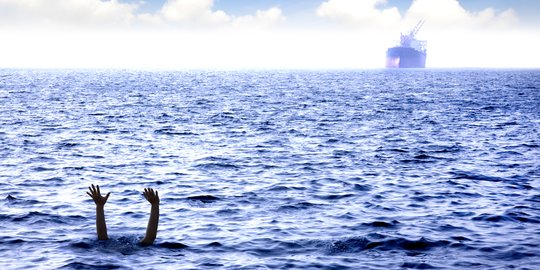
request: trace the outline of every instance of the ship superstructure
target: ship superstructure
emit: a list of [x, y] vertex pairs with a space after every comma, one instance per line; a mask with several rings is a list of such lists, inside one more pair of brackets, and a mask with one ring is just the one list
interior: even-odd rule
[[407, 34], [401, 34], [400, 42], [399, 46], [392, 47], [387, 50], [386, 57], [386, 68], [425, 68], [426, 56], [427, 56], [426, 51], [427, 41], [417, 40], [416, 35], [424, 23], [424, 20], [420, 20], [412, 30]]

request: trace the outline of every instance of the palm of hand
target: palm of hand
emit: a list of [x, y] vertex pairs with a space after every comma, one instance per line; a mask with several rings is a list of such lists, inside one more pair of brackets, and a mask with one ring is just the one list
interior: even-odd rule
[[103, 206], [107, 201], [110, 194], [110, 192], [105, 196], [101, 196], [99, 185], [94, 186], [93, 183], [89, 188], [90, 192], [86, 192], [94, 201], [96, 205], [101, 206]]
[[143, 194], [147, 201], [151, 203], [152, 205], [159, 204], [159, 196], [157, 191], [155, 191], [151, 188], [145, 188]]

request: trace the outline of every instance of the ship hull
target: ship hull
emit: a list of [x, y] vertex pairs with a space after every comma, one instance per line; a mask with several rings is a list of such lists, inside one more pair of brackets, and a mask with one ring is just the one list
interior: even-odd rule
[[387, 50], [386, 61], [386, 68], [425, 68], [426, 56], [426, 52], [421, 52], [409, 47], [403, 47], [400, 46], [396, 47], [392, 47]]

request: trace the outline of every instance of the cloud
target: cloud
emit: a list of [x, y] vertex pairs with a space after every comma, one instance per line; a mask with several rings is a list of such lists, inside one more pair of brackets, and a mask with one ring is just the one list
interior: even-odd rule
[[117, 0], [28, 0], [0, 0], [0, 27], [9, 28], [24, 26], [29, 27], [79, 27], [83, 26], [92, 28], [131, 27], [147, 26], [152, 27], [168, 26], [172, 27], [185, 26], [189, 27], [198, 26], [204, 27], [221, 26], [268, 26], [280, 22], [285, 19], [280, 8], [272, 7], [266, 10], [257, 10], [255, 14], [237, 17], [230, 15], [223, 11], [213, 9], [214, 0], [167, 0], [155, 13], [138, 13], [140, 3], [124, 3]]
[[133, 2], [127, 4], [118, 0], [0, 0], [0, 36], [4, 37], [0, 45], [0, 67], [80, 68], [222, 68], [264, 66], [270, 63], [278, 67], [282, 52], [276, 50], [276, 46], [284, 46], [276, 36], [270, 37], [273, 25], [285, 21], [285, 17], [279, 7], [258, 10], [244, 16], [235, 16], [214, 8], [214, 0], [168, 0], [154, 12], [143, 13], [138, 10], [142, 2]]
[[167, 22], [185, 23], [187, 22], [192, 23], [217, 24], [229, 22], [232, 18], [221, 10], [215, 11], [212, 10], [213, 0], [168, 0], [162, 7], [158, 15], [162, 16]]
[[453, 28], [457, 28], [492, 27], [510, 26], [517, 22], [517, 16], [513, 10], [509, 9], [499, 13], [494, 8], [487, 8], [478, 12], [472, 12], [467, 10], [460, 4], [458, 0], [414, 0], [405, 15], [405, 19], [412, 20], [417, 20], [421, 18], [426, 19], [430, 25], [437, 27]]
[[397, 27], [404, 24], [410, 25], [421, 19], [425, 19], [431, 27], [437, 28], [444, 27], [447, 29], [452, 28], [496, 27], [514, 25], [517, 21], [517, 17], [514, 11], [510, 9], [498, 13], [494, 8], [487, 8], [479, 12], [471, 12], [462, 7], [458, 0], [413, 0], [410, 7], [406, 10], [402, 16], [396, 7], [387, 7], [387, 1], [383, 0], [367, 0], [363, 1], [351, 0], [327, 0], [320, 4], [315, 13], [320, 17], [354, 26], [374, 26], [381, 27], [390, 26]]
[[266, 10], [257, 10], [255, 15], [248, 15], [239, 17], [234, 19], [233, 24], [238, 27], [243, 27], [264, 26], [268, 26], [277, 24], [286, 20], [280, 8], [276, 7], [271, 8]]
[[[428, 67], [537, 67], [540, 60], [540, 35], [537, 29], [524, 29], [516, 23], [518, 17], [513, 10], [498, 10], [487, 8], [475, 12], [465, 9], [457, 0], [413, 0], [410, 7], [402, 13], [384, 0], [321, 0], [316, 12], [319, 17], [297, 24], [297, 20], [288, 21], [279, 7], [271, 7], [243, 16], [237, 16], [215, 9], [213, 0], [169, 0], [154, 12], [146, 13], [139, 11], [142, 2], [127, 4], [127, 0], [0, 0], [0, 36], [4, 37], [0, 45], [0, 67], [87, 68], [169, 68], [173, 69], [256, 68], [357, 68], [384, 67], [386, 49], [399, 37], [399, 31], [413, 26], [419, 18], [426, 18], [426, 23], [419, 34], [419, 38], [428, 40]], [[285, 22], [287, 27], [271, 27]], [[337, 22], [326, 26], [325, 21]]]
[[66, 26], [97, 25], [128, 25], [133, 22], [136, 17], [134, 13], [138, 6], [137, 4], [133, 4], [121, 3], [116, 0], [109, 1], [91, 0], [71, 0], [67, 1], [63, 0], [0, 0], [0, 25], [5, 26], [21, 25], [25, 26], [46, 25], [62, 25]]
[[228, 14], [221, 10], [213, 11], [213, 0], [168, 0], [156, 14], [142, 14], [138, 16], [141, 21], [162, 25], [170, 24], [196, 26], [223, 26], [246, 27], [251, 27], [270, 26], [286, 20], [280, 7], [272, 7], [266, 10], [257, 10], [255, 14], [236, 17]]
[[352, 25], [363, 26], [393, 24], [402, 19], [398, 9], [396, 7], [386, 8], [380, 8], [386, 4], [386, 0], [364, 0], [360, 1], [356, 0], [329, 0], [322, 3], [316, 10], [316, 14], [321, 17]]

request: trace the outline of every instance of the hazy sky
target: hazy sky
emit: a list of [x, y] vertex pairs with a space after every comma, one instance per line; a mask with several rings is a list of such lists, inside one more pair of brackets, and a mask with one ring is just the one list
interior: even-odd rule
[[75, 68], [202, 69], [297, 68], [308, 69], [361, 68], [378, 68], [384, 66], [386, 49], [397, 42], [400, 32], [406, 32], [421, 19], [427, 20], [417, 37], [428, 41], [427, 67], [540, 67], [540, 1], [534, 0], [280, 0], [77, 0], [0, 0], [0, 67], [29, 68]]

